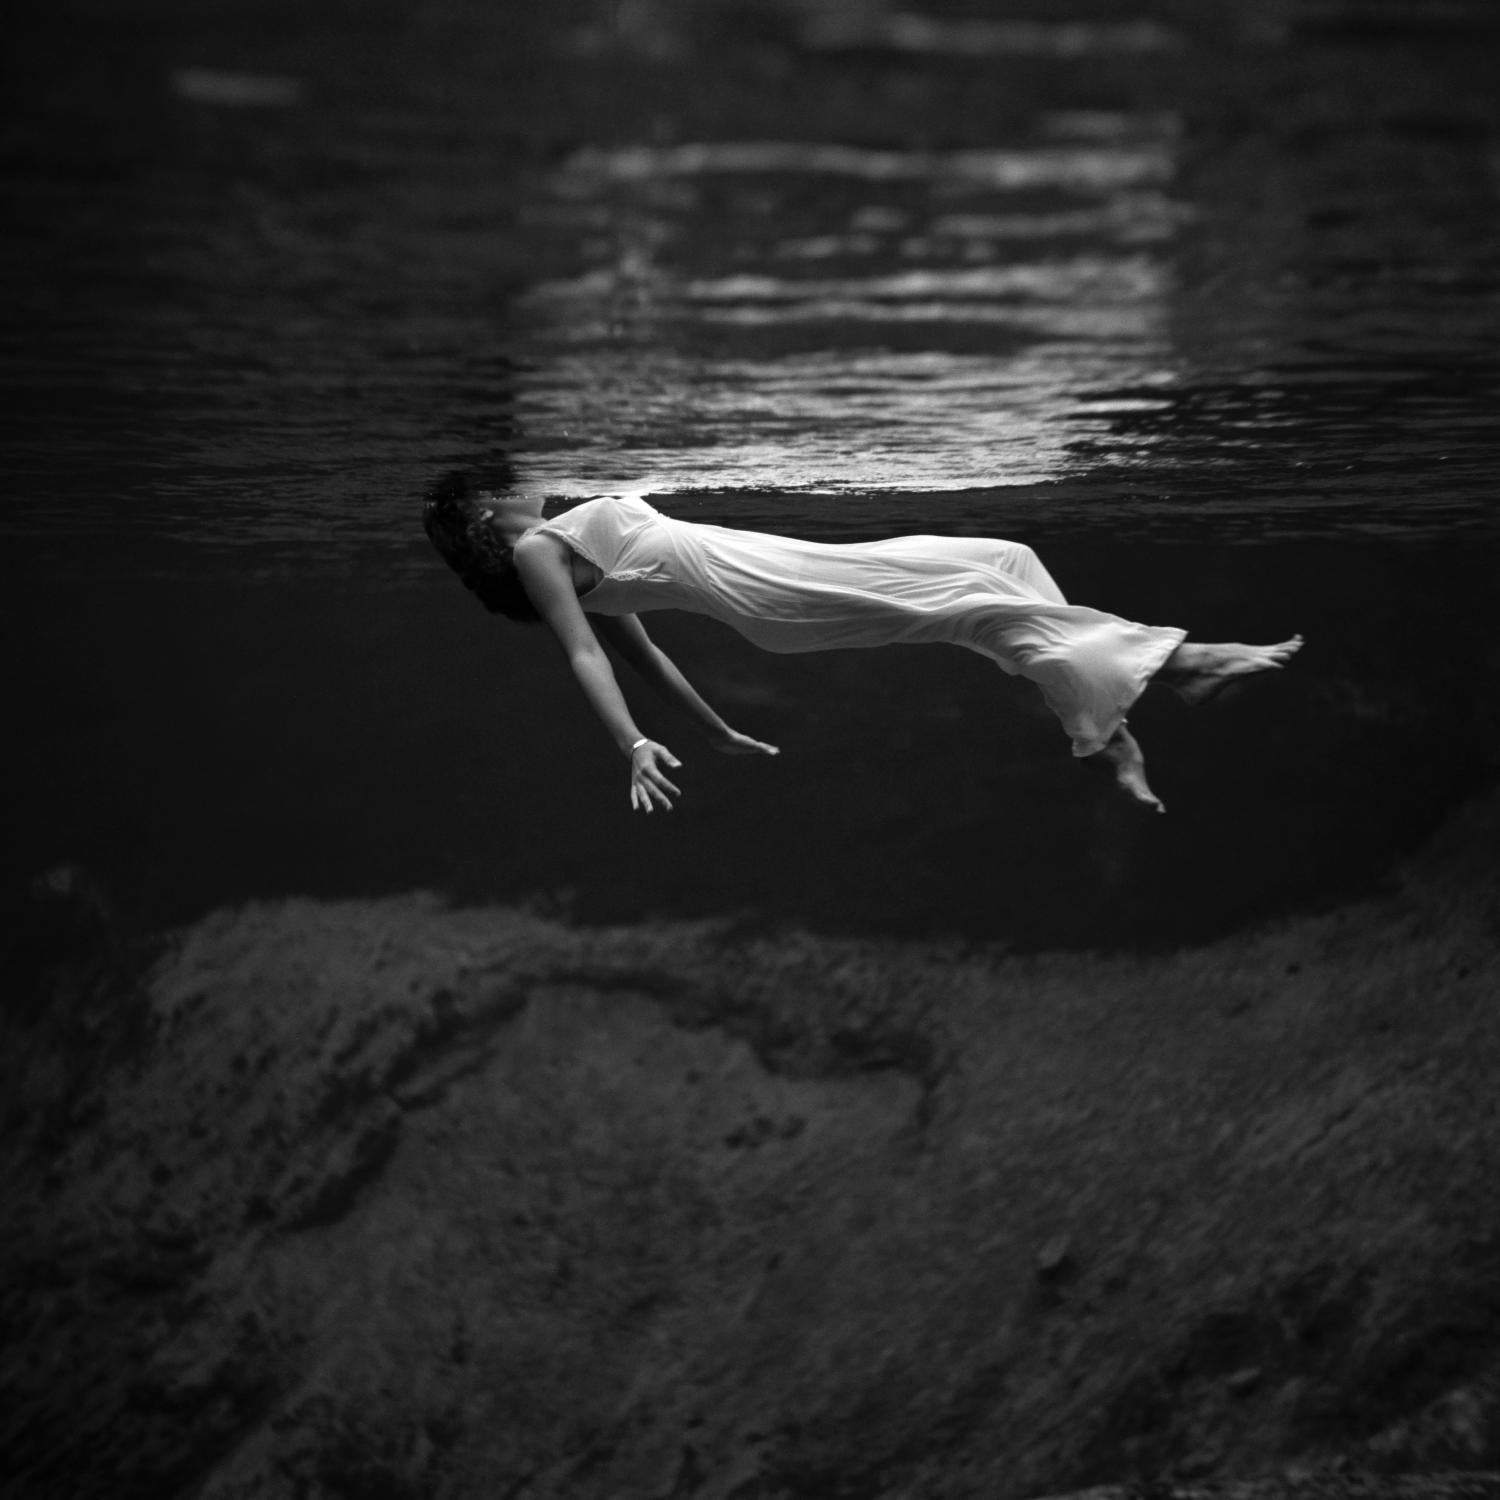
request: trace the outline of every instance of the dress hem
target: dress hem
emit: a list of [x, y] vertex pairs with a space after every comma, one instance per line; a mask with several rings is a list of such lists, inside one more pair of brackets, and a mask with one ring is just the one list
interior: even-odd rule
[[1187, 638], [1188, 631], [1175, 627], [1157, 627], [1162, 637], [1138, 665], [1132, 676], [1131, 688], [1127, 699], [1121, 703], [1106, 724], [1108, 732], [1098, 731], [1091, 737], [1073, 737], [1072, 753], [1075, 758], [1084, 758], [1101, 752], [1125, 720], [1126, 715], [1170, 656]]

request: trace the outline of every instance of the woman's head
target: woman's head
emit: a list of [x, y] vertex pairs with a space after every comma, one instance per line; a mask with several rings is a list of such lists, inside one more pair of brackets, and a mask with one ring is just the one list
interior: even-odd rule
[[472, 475], [454, 471], [439, 481], [428, 492], [424, 508], [424, 527], [438, 551], [488, 611], [516, 620], [534, 621], [540, 618], [526, 593], [514, 563], [513, 549], [493, 525], [483, 492]]

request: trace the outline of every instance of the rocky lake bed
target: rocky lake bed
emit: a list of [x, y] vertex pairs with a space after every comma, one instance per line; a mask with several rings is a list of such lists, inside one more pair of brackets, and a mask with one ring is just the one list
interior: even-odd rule
[[1386, 1485], [1369, 1493], [1429, 1494], [1411, 1476], [1467, 1470], [1467, 1496], [1500, 1461], [1500, 1231], [1494, 848], [1500, 805], [1492, 795], [1467, 806], [1374, 895], [1165, 955], [1030, 954], [667, 922], [591, 928], [517, 908], [454, 908], [434, 896], [250, 902], [143, 945], [113, 938], [96, 896], [64, 871], [40, 891], [29, 995], [6, 1018], [4, 1449], [22, 1495], [1027, 1496], [1114, 1483], [1185, 1495], [1210, 1482]]

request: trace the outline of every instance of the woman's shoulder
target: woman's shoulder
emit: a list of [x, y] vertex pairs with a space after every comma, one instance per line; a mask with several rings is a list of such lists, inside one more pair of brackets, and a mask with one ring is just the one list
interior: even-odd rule
[[607, 526], [632, 523], [657, 516], [658, 512], [637, 493], [627, 492], [620, 494], [599, 496], [584, 500], [542, 523], [545, 528], [557, 528], [571, 531], [591, 525]]
[[530, 529], [519, 546], [535, 537], [549, 537], [563, 542], [607, 574], [617, 566], [631, 539], [658, 517], [658, 513], [637, 494], [597, 496], [581, 502]]
[[644, 498], [645, 490], [632, 490], [598, 497], [583, 503], [590, 506], [607, 507], [618, 512], [634, 515], [655, 516], [658, 512]]

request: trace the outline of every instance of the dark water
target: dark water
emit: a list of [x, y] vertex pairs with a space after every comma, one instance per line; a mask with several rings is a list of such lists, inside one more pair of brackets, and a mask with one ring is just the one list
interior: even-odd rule
[[[512, 8], [464, 3], [71, 3], [18, 25], [7, 65], [4, 383], [6, 637], [20, 749], [4, 873], [13, 885], [60, 859], [82, 861], [147, 921], [250, 895], [443, 887], [468, 898], [537, 898], [594, 917], [721, 913], [886, 932], [957, 932], [1024, 943], [1158, 941], [1205, 933], [1359, 890], [1493, 772], [1493, 650], [1482, 622], [1494, 591], [1499, 147], [1492, 65], [1500, 32], [1483, 4], [974, 5], [607, 3]], [[1075, 598], [1217, 639], [1310, 635], [1298, 671], [1199, 717], [1147, 699], [1135, 715], [1172, 816], [1145, 823], [1067, 758], [1065, 742], [1023, 690], [955, 652], [765, 658], [715, 627], [665, 621], [658, 633], [730, 717], [787, 748], [774, 767], [711, 760], [680, 727], [639, 711], [687, 759], [690, 794], [672, 820], [630, 821], [621, 769], [543, 641], [497, 627], [440, 574], [416, 523], [416, 496], [453, 463], [501, 464], [556, 501], [640, 483], [672, 514], [844, 541], [917, 529], [1025, 536]]]

